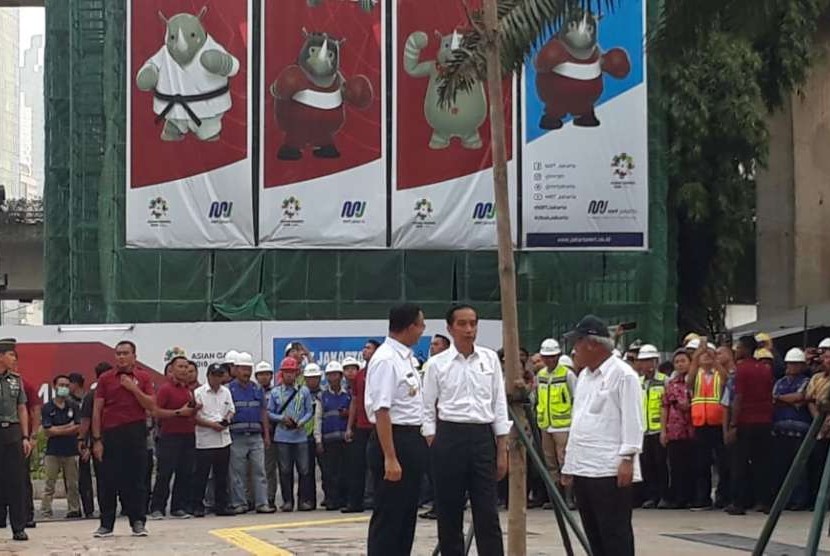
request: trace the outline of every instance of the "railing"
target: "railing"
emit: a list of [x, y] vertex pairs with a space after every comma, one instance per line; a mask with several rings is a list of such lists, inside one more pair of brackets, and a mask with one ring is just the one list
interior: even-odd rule
[[27, 225], [42, 224], [44, 220], [44, 212], [42, 208], [38, 209], [10, 210], [3, 211], [5, 210], [0, 209], [0, 224], [25, 224]]

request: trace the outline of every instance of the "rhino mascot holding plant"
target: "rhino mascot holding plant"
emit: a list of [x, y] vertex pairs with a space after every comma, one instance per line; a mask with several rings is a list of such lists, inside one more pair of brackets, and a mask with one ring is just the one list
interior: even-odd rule
[[205, 6], [196, 16], [186, 13], [177, 14], [168, 19], [159, 11], [159, 16], [166, 26], [165, 45], [141, 67], [137, 75], [136, 84], [141, 91], [153, 91], [153, 108], [157, 122], [165, 121], [161, 136], [162, 141], [182, 141], [188, 132], [193, 132], [201, 141], [217, 141], [221, 136], [223, 115], [231, 109], [232, 101], [229, 86], [229, 78], [235, 76], [241, 67], [239, 61], [207, 33], [202, 22], [207, 10]]

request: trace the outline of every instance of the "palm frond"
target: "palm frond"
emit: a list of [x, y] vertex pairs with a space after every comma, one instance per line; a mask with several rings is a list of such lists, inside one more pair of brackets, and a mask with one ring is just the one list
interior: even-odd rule
[[442, 105], [451, 104], [459, 91], [468, 91], [476, 82], [485, 80], [487, 72], [486, 55], [496, 39], [500, 48], [500, 58], [503, 74], [508, 75], [520, 68], [532, 51], [557, 30], [567, 15], [574, 10], [586, 10], [600, 15], [604, 10], [612, 11], [617, 4], [626, 0], [498, 0], [498, 14], [499, 22], [497, 34], [491, 37], [485, 29], [482, 10], [469, 11], [469, 28], [465, 29], [460, 49], [456, 51], [453, 58], [448, 64], [439, 89]]

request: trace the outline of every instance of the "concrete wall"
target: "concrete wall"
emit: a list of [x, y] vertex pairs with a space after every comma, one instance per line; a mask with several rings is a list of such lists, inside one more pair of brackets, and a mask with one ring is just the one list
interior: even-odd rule
[[[43, 224], [4, 224], [0, 223], [0, 274], [8, 274], [8, 292], [3, 296], [9, 298], [18, 298], [18, 294], [26, 298], [42, 298], [44, 286], [43, 259]], [[32, 292], [39, 294], [33, 297]]]
[[764, 318], [786, 309], [809, 304], [830, 301], [830, 56], [830, 22], [825, 17], [817, 44], [816, 63], [806, 84], [769, 122], [771, 135], [769, 168], [757, 177], [757, 258], [759, 318]]

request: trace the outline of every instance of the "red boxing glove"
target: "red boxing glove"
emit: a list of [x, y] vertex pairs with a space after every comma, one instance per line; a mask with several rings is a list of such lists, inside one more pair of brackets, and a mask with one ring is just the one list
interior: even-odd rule
[[550, 72], [559, 65], [568, 60], [568, 54], [565, 48], [558, 39], [553, 39], [544, 46], [539, 52], [536, 57], [535, 63], [535, 67], [538, 73], [546, 73]]
[[306, 88], [308, 81], [300, 66], [293, 65], [286, 68], [282, 71], [277, 79], [271, 87], [271, 94], [276, 98], [280, 100], [289, 100], [298, 92]]
[[627, 77], [631, 69], [631, 64], [628, 55], [623, 49], [617, 48], [613, 48], [607, 52], [602, 56], [601, 63], [602, 70], [615, 78], [620, 79]]
[[345, 102], [362, 110], [367, 108], [372, 104], [374, 97], [373, 89], [371, 83], [367, 77], [362, 75], [358, 75], [344, 83], [343, 88], [343, 95]]

